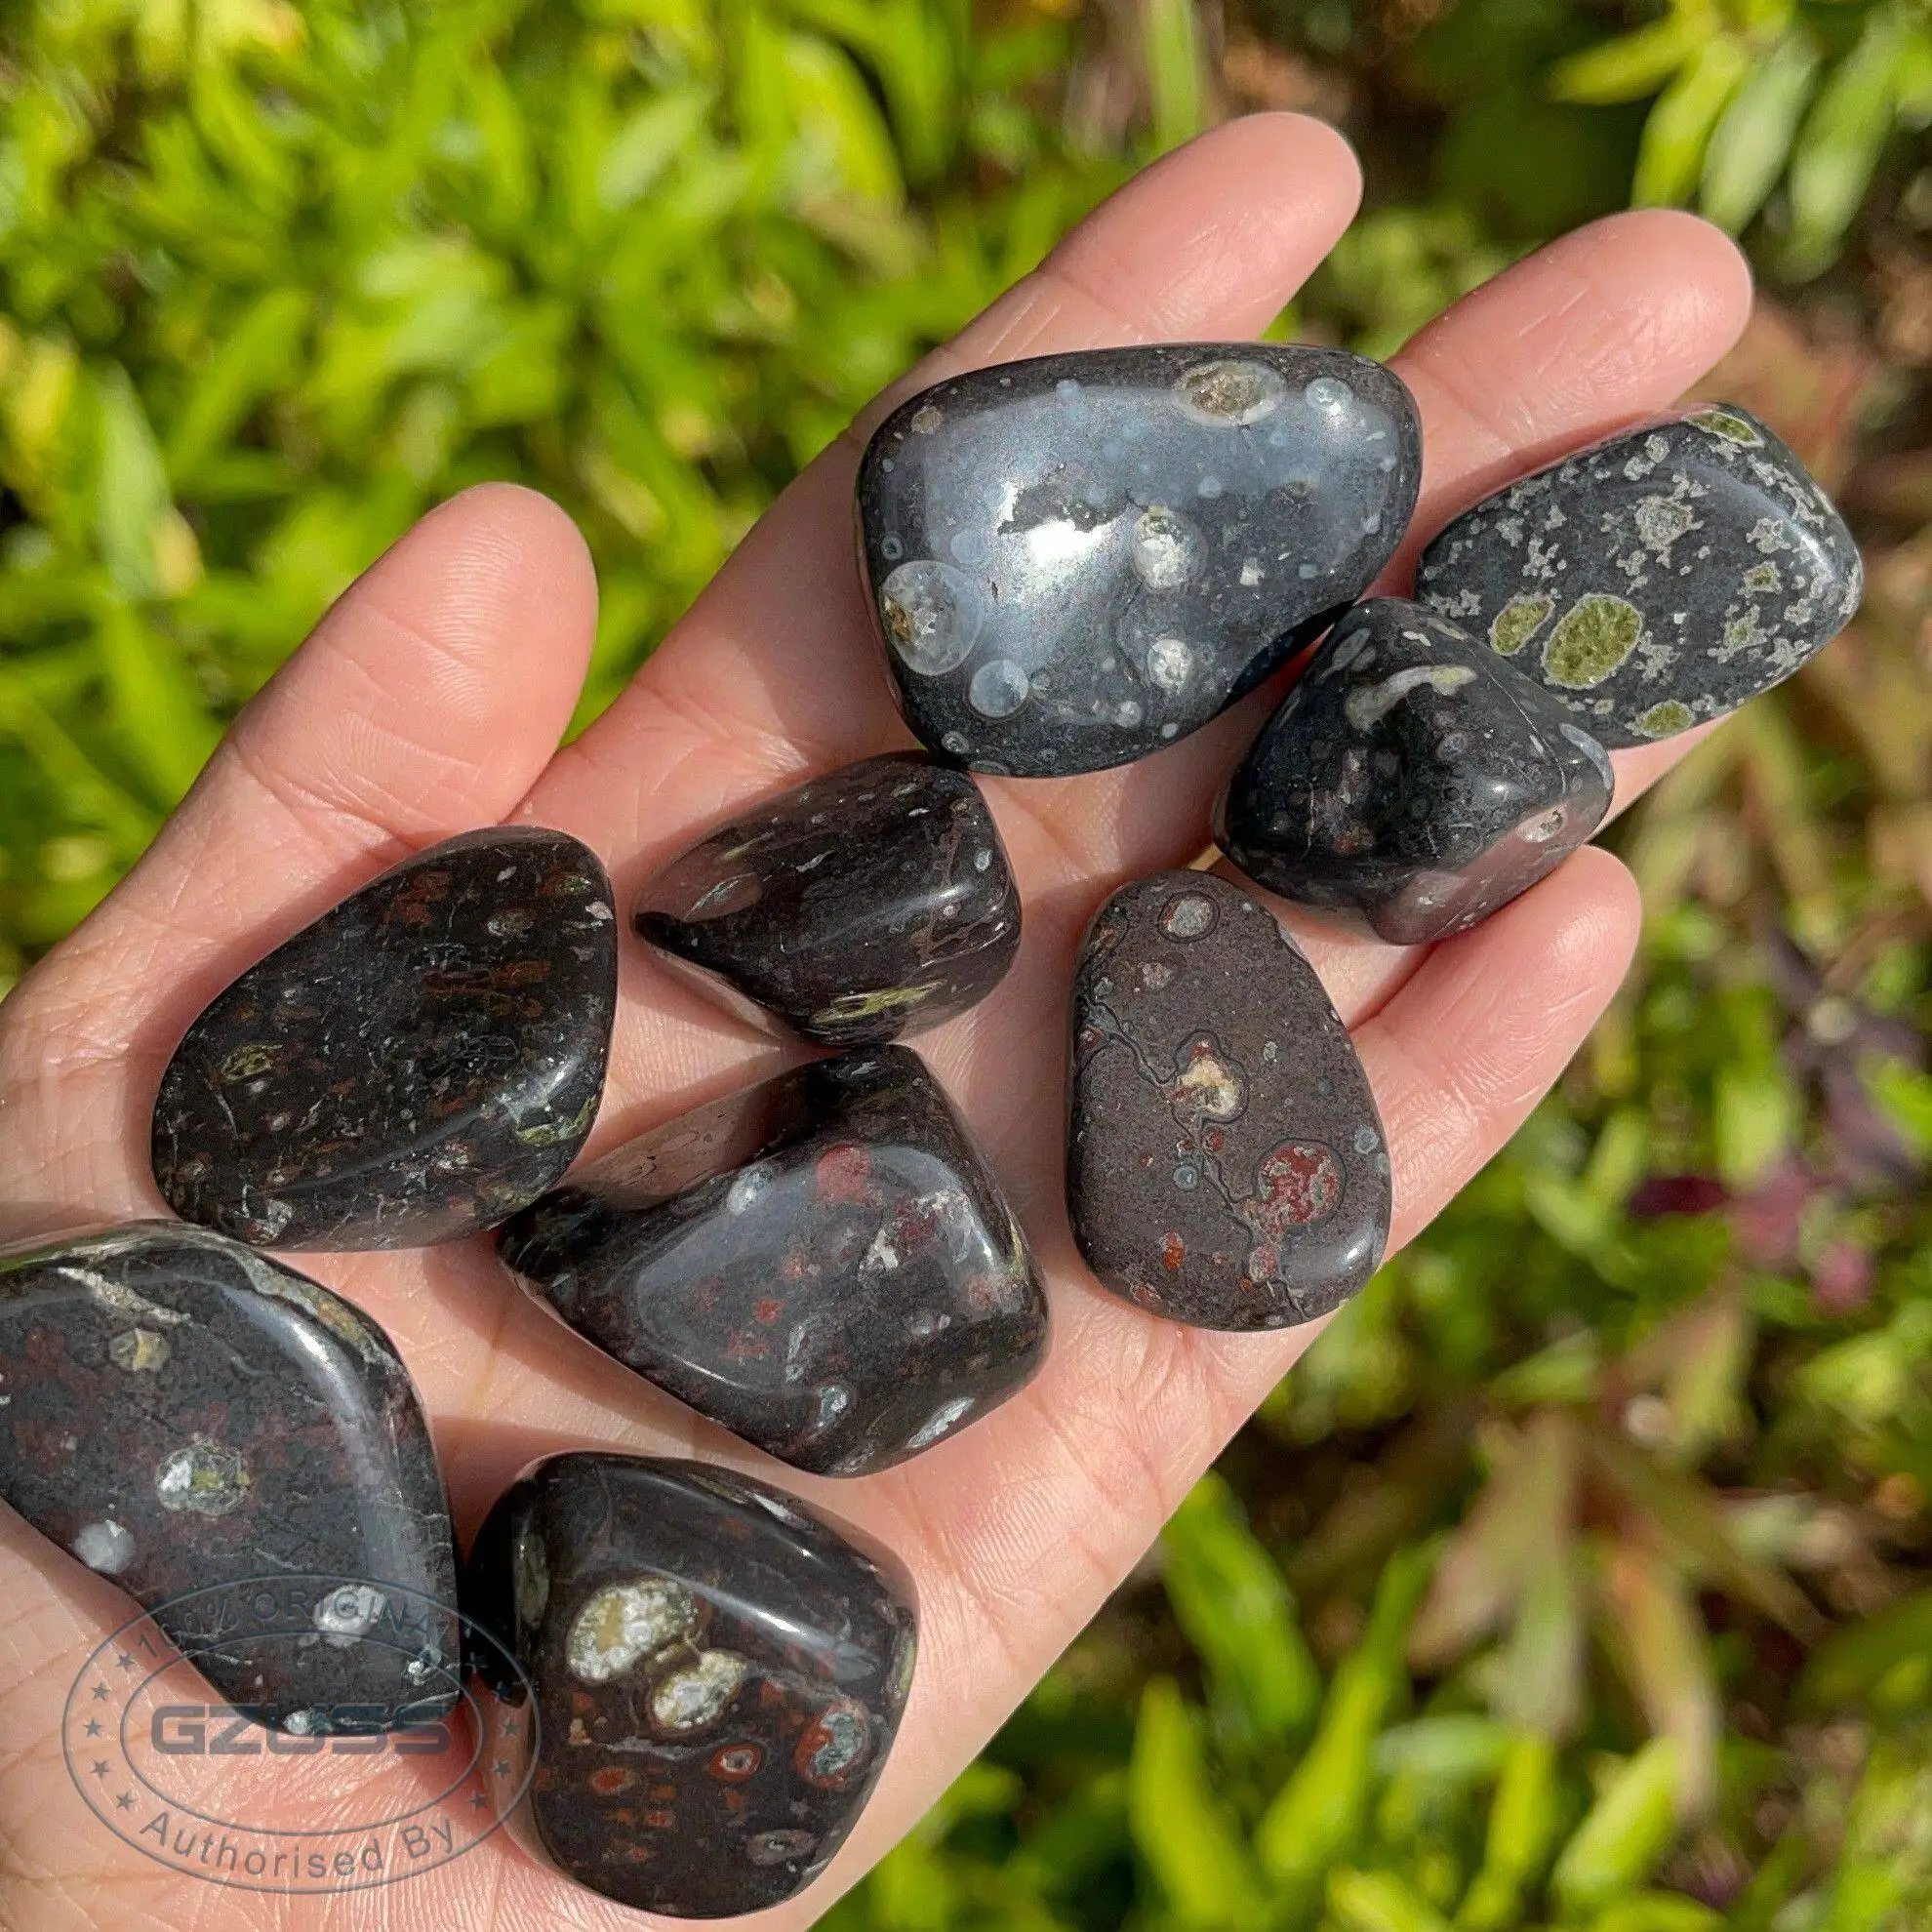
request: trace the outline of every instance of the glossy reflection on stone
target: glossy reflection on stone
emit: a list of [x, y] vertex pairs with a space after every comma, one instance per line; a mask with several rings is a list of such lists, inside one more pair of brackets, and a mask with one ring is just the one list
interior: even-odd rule
[[747, 812], [695, 845], [647, 882], [633, 908], [636, 930], [655, 946], [721, 980], [812, 1041], [830, 1046], [876, 1044], [939, 1024], [985, 998], [1010, 967], [1021, 938], [1021, 900], [991, 815], [970, 778], [923, 757], [894, 754], [868, 760], [812, 781]]
[[855, 1544], [777, 1490], [699, 1464], [573, 1452], [539, 1463], [500, 1499], [483, 1525], [465, 1570], [465, 1611], [499, 1636], [527, 1671], [539, 1701], [541, 1744], [529, 1803], [541, 1847], [571, 1878], [630, 1907], [681, 1916], [720, 1918], [779, 1904], [807, 1886], [836, 1852], [867, 1799], [897, 1732], [915, 1664], [911, 1587], [894, 1560]]
[[295, 936], [228, 986], [196, 1020], [167, 1067], [154, 1111], [152, 1155], [160, 1191], [179, 1215], [258, 1245], [299, 1249], [388, 1249], [451, 1241], [502, 1221], [556, 1182], [587, 1138], [601, 1096], [615, 1008], [618, 942], [609, 883], [595, 854], [566, 834], [535, 827], [503, 827], [463, 834], [399, 864]]
[[1422, 944], [1463, 931], [1529, 888], [1591, 834], [1611, 802], [1612, 777], [1608, 754], [1539, 686], [1449, 621], [1403, 599], [1376, 599], [1357, 606], [1336, 625], [1236, 770], [1217, 811], [1216, 836], [1228, 857], [1258, 883], [1305, 905], [1360, 909], [1380, 936], [1397, 944]]
[[1840, 516], [1788, 446], [1746, 410], [1722, 404], [1700, 406], [1608, 440], [1506, 488], [1450, 523], [1428, 547], [1418, 574], [1418, 595], [1535, 677], [1606, 747], [1626, 747], [1669, 737], [1718, 716], [1791, 676], [1852, 618], [1863, 590], [1860, 554]]
[[1088, 932], [1073, 986], [1067, 1192], [1072, 1230], [1090, 1268], [1107, 1288], [1159, 1315], [1219, 1330], [1289, 1327], [1328, 1312], [1365, 1284], [1381, 1258], [1391, 1219], [1389, 1165], [1377, 1109], [1354, 1047], [1311, 967], [1251, 895], [1207, 873], [1174, 870], [1121, 888], [1101, 907]]
[[981, 771], [1033, 777], [1065, 775], [1129, 763], [1193, 731], [1257, 683], [1363, 590], [1393, 552], [1414, 507], [1420, 473], [1420, 424], [1407, 389], [1382, 366], [1337, 350], [1244, 343], [1114, 349], [1048, 357], [975, 371], [917, 394], [887, 419], [866, 448], [858, 487], [863, 561], [901, 706], [920, 742]]
[[[447, 1710], [458, 1684], [455, 1554], [443, 1483], [410, 1376], [380, 1327], [325, 1288], [243, 1245], [177, 1223], [144, 1223], [20, 1247], [0, 1253], [0, 1497], [40, 1532], [138, 1599], [224, 1698], [260, 1720], [299, 1734], [332, 1729], [343, 1706], [377, 1707], [390, 1719]], [[255, 1600], [263, 1584], [272, 1591], [300, 1587], [302, 1600], [264, 1611]]]
[[673, 1120], [604, 1157], [507, 1225], [499, 1235], [503, 1257], [574, 1328], [630, 1368], [774, 1456], [817, 1473], [857, 1474], [885, 1468], [954, 1433], [1022, 1389], [1039, 1367], [1047, 1338], [1047, 1307], [1023, 1236], [992, 1175], [934, 1079], [910, 1049], [886, 1046], [806, 1066]]

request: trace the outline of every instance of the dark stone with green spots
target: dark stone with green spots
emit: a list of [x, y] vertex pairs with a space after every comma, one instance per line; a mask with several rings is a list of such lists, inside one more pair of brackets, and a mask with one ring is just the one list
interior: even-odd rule
[[1662, 739], [1720, 716], [1791, 676], [1840, 630], [1858, 608], [1863, 579], [1858, 550], [1841, 517], [1787, 445], [1749, 412], [1725, 403], [1690, 409], [1603, 442], [1506, 488], [1450, 523], [1424, 553], [1417, 595], [1532, 675], [1605, 746], [1626, 747]]
[[396, 865], [237, 978], [195, 1021], [166, 1068], [152, 1119], [152, 1163], [162, 1194], [179, 1215], [253, 1244], [293, 1249], [394, 1249], [452, 1241], [507, 1219], [558, 1181], [588, 1136], [601, 1096], [617, 995], [617, 931], [608, 878], [594, 853], [564, 833], [527, 825], [464, 833]]

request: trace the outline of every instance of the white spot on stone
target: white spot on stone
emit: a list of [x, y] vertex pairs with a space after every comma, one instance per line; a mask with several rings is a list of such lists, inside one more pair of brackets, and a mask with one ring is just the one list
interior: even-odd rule
[[1146, 673], [1149, 682], [1163, 691], [1175, 694], [1184, 688], [1193, 670], [1195, 662], [1192, 647], [1185, 640], [1170, 636], [1157, 638], [1148, 646], [1146, 661]]
[[605, 1683], [689, 1635], [699, 1620], [696, 1601], [687, 1587], [671, 1579], [647, 1578], [603, 1588], [594, 1593], [578, 1613], [566, 1639], [566, 1662], [571, 1673], [585, 1683]]
[[906, 1438], [904, 1446], [908, 1450], [919, 1450], [931, 1445], [951, 1431], [975, 1406], [975, 1397], [969, 1394], [952, 1398], [941, 1405], [918, 1429]]
[[312, 1617], [314, 1628], [331, 1647], [343, 1648], [357, 1642], [371, 1630], [386, 1605], [386, 1599], [382, 1592], [366, 1584], [342, 1586], [319, 1600], [314, 1607]]
[[128, 1529], [111, 1518], [84, 1525], [75, 1536], [70, 1547], [73, 1554], [90, 1568], [102, 1575], [112, 1576], [120, 1574], [133, 1559], [137, 1548], [135, 1539]]
[[1185, 373], [1175, 384], [1175, 397], [1183, 415], [1211, 426], [1243, 427], [1265, 419], [1279, 409], [1287, 393], [1283, 377], [1267, 364], [1224, 357], [1197, 365]]
[[1026, 703], [1029, 693], [1029, 681], [1026, 670], [1013, 661], [1001, 658], [992, 660], [980, 666], [973, 676], [968, 691], [969, 702], [976, 711], [990, 719], [1004, 718], [1018, 711]]
[[1206, 935], [1216, 923], [1216, 909], [1211, 900], [1198, 893], [1184, 893], [1169, 901], [1160, 917], [1161, 930], [1170, 938], [1185, 942], [1196, 940]]
[[243, 1503], [251, 1480], [246, 1461], [239, 1450], [205, 1439], [199, 1439], [167, 1455], [156, 1469], [155, 1486], [159, 1502], [170, 1510], [212, 1516], [224, 1515]]
[[886, 635], [895, 652], [913, 673], [936, 677], [958, 666], [969, 657], [982, 625], [984, 613], [978, 585], [951, 565], [921, 558], [899, 565], [887, 578], [881, 592], [880, 605]]
[[1335, 378], [1321, 377], [1309, 382], [1304, 390], [1305, 401], [1312, 408], [1327, 414], [1337, 414], [1349, 408], [1354, 401], [1353, 394], [1345, 383]]
[[686, 1734], [705, 1729], [720, 1719], [749, 1673], [749, 1663], [733, 1652], [713, 1650], [701, 1653], [695, 1663], [666, 1676], [652, 1690], [649, 1708], [653, 1721], [665, 1730]]
[[1412, 692], [1425, 687], [1445, 696], [1473, 681], [1476, 674], [1470, 666], [1443, 664], [1407, 667], [1373, 685], [1359, 685], [1348, 692], [1344, 708], [1350, 724], [1358, 731], [1368, 730]]
[[1174, 589], [1186, 584], [1199, 570], [1206, 546], [1199, 533], [1187, 517], [1161, 503], [1144, 509], [1134, 524], [1129, 557], [1137, 574], [1149, 588], [1159, 590]]
[[728, 1214], [740, 1216], [747, 1212], [768, 1193], [773, 1184], [774, 1172], [769, 1163], [758, 1163], [744, 1170], [736, 1177], [726, 1194], [725, 1204]]

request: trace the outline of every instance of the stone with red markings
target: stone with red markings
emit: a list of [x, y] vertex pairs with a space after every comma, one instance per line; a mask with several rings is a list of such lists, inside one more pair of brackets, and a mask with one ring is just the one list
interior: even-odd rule
[[1328, 1312], [1361, 1287], [1381, 1260], [1392, 1210], [1389, 1160], [1374, 1101], [1353, 1045], [1312, 969], [1253, 896], [1210, 874], [1176, 870], [1126, 886], [1101, 907], [1086, 938], [1073, 991], [1067, 1194], [1074, 1234], [1089, 1265], [1107, 1288], [1154, 1313], [1204, 1327], [1242, 1331], [1289, 1327]]
[[891, 1045], [811, 1064], [673, 1119], [607, 1155], [507, 1224], [499, 1240], [507, 1265], [572, 1327], [624, 1364], [766, 1451], [800, 1468], [827, 1474], [869, 1473], [931, 1446], [986, 1414], [1030, 1381], [1046, 1348], [1047, 1308], [1025, 1240], [992, 1175], [938, 1085], [911, 1050]]
[[[631, 1908], [682, 1917], [727, 1917], [780, 1904], [810, 1884], [836, 1851], [866, 1802], [894, 1741], [915, 1665], [913, 1593], [902, 1568], [761, 1482], [703, 1465], [579, 1451], [539, 1462], [499, 1499], [480, 1530], [464, 1572], [464, 1609], [518, 1661], [537, 1696], [541, 1719], [529, 1816], [541, 1848], [569, 1877]], [[472, 1665], [499, 1695], [519, 1702], [527, 1692], [478, 1644]]]

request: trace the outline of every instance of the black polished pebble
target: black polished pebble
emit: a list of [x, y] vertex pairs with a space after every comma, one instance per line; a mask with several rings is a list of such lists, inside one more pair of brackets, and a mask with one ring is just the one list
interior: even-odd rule
[[[764, 1484], [697, 1464], [580, 1451], [541, 1461], [499, 1499], [480, 1531], [465, 1571], [464, 1608], [516, 1656], [536, 1689], [540, 1741], [531, 1791], [531, 1821], [543, 1851], [567, 1876], [629, 1907], [680, 1916], [719, 1918], [777, 1905], [806, 1887], [830, 1859], [865, 1805], [895, 1738], [915, 1665], [915, 1625], [910, 1586], [895, 1561], [859, 1549], [819, 1517]], [[499, 1694], [524, 1694], [498, 1674]]]
[[[325, 1288], [249, 1248], [201, 1229], [154, 1221], [28, 1245], [0, 1253], [0, 1497], [35, 1528], [136, 1598], [225, 1699], [258, 1720], [302, 1735], [446, 1711], [460, 1684], [455, 1554], [444, 1486], [411, 1378], [381, 1328]], [[302, 1591], [302, 1601], [263, 1606], [258, 1592]]]
[[1032, 1379], [1046, 1348], [1047, 1308], [1024, 1237], [994, 1179], [939, 1086], [910, 1049], [889, 1045], [805, 1066], [675, 1119], [604, 1157], [508, 1224], [498, 1236], [504, 1259], [568, 1324], [627, 1366], [772, 1455], [813, 1472], [846, 1475], [876, 1471], [933, 1445], [995, 1407]]
[[1764, 424], [1735, 405], [1700, 406], [1614, 437], [1506, 488], [1452, 521], [1428, 547], [1418, 574], [1418, 596], [1541, 681], [1600, 743], [1614, 749], [1662, 739], [1719, 716], [1791, 676], [1852, 618], [1863, 590], [1860, 555], [1842, 519], [1791, 451]]
[[1129, 763], [1198, 728], [1266, 676], [1364, 590], [1395, 549], [1415, 504], [1421, 466], [1420, 420], [1401, 381], [1376, 363], [1331, 349], [1242, 343], [1111, 349], [1035, 359], [975, 371], [919, 393], [887, 418], [866, 448], [857, 487], [864, 567], [900, 704], [920, 742], [981, 771], [1026, 777], [1061, 776]]
[[152, 1165], [163, 1195], [178, 1214], [257, 1245], [296, 1249], [392, 1249], [451, 1241], [500, 1222], [553, 1185], [588, 1137], [601, 1096], [615, 1009], [618, 943], [609, 882], [594, 853], [563, 833], [536, 827], [502, 827], [463, 834], [399, 864], [295, 936], [228, 986], [198, 1018], [168, 1064], [153, 1115]]
[[804, 1038], [828, 1046], [878, 1044], [939, 1024], [982, 1000], [1003, 977], [1018, 950], [1021, 900], [992, 818], [971, 778], [917, 755], [891, 754], [833, 772], [767, 801], [691, 847], [646, 883], [634, 905], [633, 923], [643, 938], [775, 1015]]
[[1207, 873], [1172, 870], [1121, 888], [1099, 910], [1087, 934], [1072, 991], [1067, 1198], [1074, 1235], [1089, 1266], [1106, 1287], [1156, 1314], [1212, 1329], [1256, 1330], [1292, 1326], [1328, 1312], [1366, 1283], [1387, 1244], [1391, 1205], [1389, 1166], [1377, 1108], [1352, 1044], [1311, 967], [1251, 895]]
[[1609, 806], [1613, 782], [1609, 756], [1550, 695], [1462, 629], [1417, 603], [1376, 598], [1354, 608], [1334, 627], [1232, 776], [1216, 811], [1216, 837], [1230, 860], [1259, 884], [1305, 905], [1359, 909], [1380, 936], [1396, 944], [1425, 944], [1463, 931], [1522, 893], [1589, 838]]

